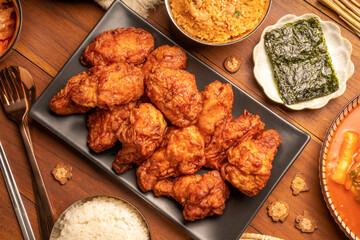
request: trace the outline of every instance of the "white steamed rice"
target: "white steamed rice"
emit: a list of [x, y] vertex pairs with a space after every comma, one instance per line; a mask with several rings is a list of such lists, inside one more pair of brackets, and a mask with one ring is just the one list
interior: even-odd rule
[[84, 203], [78, 204], [69, 209], [60, 223], [61, 233], [58, 239], [61, 240], [88, 240], [92, 239], [97, 240], [143, 240], [150, 239], [150, 235], [146, 224], [139, 212], [126, 202], [110, 197], [102, 196], [100, 197], [96, 197]]

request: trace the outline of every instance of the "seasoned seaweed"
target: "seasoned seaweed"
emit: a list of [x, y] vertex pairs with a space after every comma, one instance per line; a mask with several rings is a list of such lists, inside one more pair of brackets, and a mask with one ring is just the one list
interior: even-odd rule
[[310, 18], [291, 23], [286, 24], [282, 27], [271, 31], [265, 34], [265, 49], [270, 59], [274, 74], [275, 79], [281, 98], [285, 104], [292, 104], [328, 95], [338, 90], [339, 86], [338, 80], [332, 64], [330, 56], [328, 52], [324, 36], [318, 18]]

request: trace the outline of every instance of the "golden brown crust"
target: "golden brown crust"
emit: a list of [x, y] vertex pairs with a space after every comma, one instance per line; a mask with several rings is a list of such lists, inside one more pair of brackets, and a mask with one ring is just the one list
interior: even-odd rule
[[154, 187], [154, 192], [156, 196], [171, 196], [182, 205], [184, 206], [183, 215], [186, 220], [192, 221], [214, 215], [221, 215], [225, 207], [225, 203], [229, 196], [230, 191], [229, 188], [221, 177], [220, 173], [215, 170], [208, 172], [202, 176], [197, 174], [193, 174], [179, 177], [174, 180], [170, 179], [159, 181]]
[[153, 50], [147, 58], [144, 64], [141, 68], [145, 75], [151, 72], [151, 71], [154, 67], [161, 66], [169, 68], [178, 69], [185, 69], [186, 67], [187, 60], [187, 56], [185, 52], [180, 48], [176, 46], [163, 45]]
[[297, 173], [294, 177], [292, 181], [290, 186], [292, 190], [293, 195], [297, 195], [301, 192], [305, 192], [310, 190], [302, 173]]
[[143, 191], [150, 191], [156, 183], [160, 180], [172, 177], [177, 177], [182, 175], [191, 174], [199, 170], [205, 164], [204, 151], [204, 142], [197, 128], [193, 125], [188, 127], [179, 129], [173, 128], [169, 130], [161, 147], [156, 150], [154, 154], [140, 165], [136, 171], [138, 184]]
[[232, 89], [231, 84], [227, 83], [222, 83], [216, 80], [205, 87], [204, 91], [201, 93], [203, 101], [203, 109], [195, 125], [198, 127], [200, 132], [204, 138], [206, 147], [210, 143], [212, 135], [213, 135], [217, 126], [224, 124], [232, 120], [232, 110], [234, 97]]
[[152, 35], [143, 29], [131, 27], [129, 28], [119, 28], [112, 30], [106, 31], [98, 35], [92, 43], [87, 47], [80, 60], [83, 65], [91, 67], [94, 66], [108, 65], [120, 62], [125, 62], [136, 65], [142, 63], [154, 48], [154, 40]]
[[243, 114], [239, 117], [229, 122], [224, 123], [217, 126], [213, 135], [211, 141], [205, 149], [205, 156], [206, 160], [205, 167], [220, 170], [221, 166], [226, 162], [226, 153], [228, 149], [245, 137], [249, 138], [257, 134], [261, 134], [264, 129], [264, 123], [260, 119], [259, 115], [253, 115], [245, 110]]
[[152, 102], [165, 116], [173, 125], [180, 127], [190, 126], [196, 122], [203, 108], [203, 104], [200, 93], [198, 91], [196, 84], [194, 75], [184, 70], [161, 67], [156, 67], [149, 75], [146, 79], [146, 92]]
[[60, 90], [57, 95], [54, 96], [51, 100], [49, 104], [50, 109], [57, 114], [62, 115], [67, 115], [77, 113], [85, 113], [91, 109], [89, 107], [85, 107], [77, 104], [71, 100], [70, 93], [71, 89], [75, 86], [77, 86], [82, 79], [87, 77], [87, 73], [86, 72], [82, 72], [68, 80], [67, 84], [65, 85], [64, 89]]
[[255, 196], [259, 191], [265, 187], [268, 180], [270, 178], [272, 166], [272, 162], [277, 152], [277, 149], [281, 142], [281, 137], [276, 130], [269, 129], [271, 130], [264, 131], [261, 135], [254, 138], [244, 139], [228, 151], [227, 155], [228, 157], [228, 162], [223, 165], [221, 169], [222, 177], [229, 182], [235, 187], [248, 196]]
[[161, 112], [154, 107], [151, 103], [142, 103], [136, 108], [132, 108], [129, 115], [129, 118], [124, 127], [116, 134], [123, 145], [123, 148], [119, 151], [113, 164], [114, 169], [117, 173], [121, 173], [128, 169], [128, 167], [124, 168], [120, 165], [139, 164], [147, 158], [151, 156], [155, 150], [161, 143], [166, 132], [167, 124]]
[[72, 172], [71, 174], [72, 168], [72, 167], [61, 162], [59, 162], [56, 167], [52, 170], [52, 174], [57, 181], [58, 181], [63, 185], [67, 183], [67, 181], [71, 179], [72, 177]]
[[285, 220], [289, 214], [290, 209], [288, 204], [286, 202], [282, 201], [273, 201], [267, 208], [267, 212], [269, 217], [271, 217], [274, 222], [276, 222], [281, 221], [281, 222], [285, 221]]
[[132, 101], [138, 100], [144, 93], [144, 76], [140, 68], [124, 63], [117, 63], [107, 66], [94, 67], [90, 69], [87, 77], [82, 78], [80, 82], [70, 90], [70, 98], [77, 104], [83, 106], [92, 108], [96, 106], [103, 108], [111, 108], [117, 105], [126, 104]]
[[135, 107], [136, 103], [132, 102], [128, 104], [115, 106], [111, 109], [105, 109], [97, 108], [92, 112], [88, 116], [87, 125], [89, 130], [87, 140], [90, 148], [94, 151], [98, 153], [108, 149], [114, 146], [117, 140], [116, 133], [123, 130], [124, 125], [128, 119], [130, 114], [130, 110]]
[[298, 215], [295, 219], [295, 227], [304, 233], [311, 233], [315, 231], [318, 227], [317, 224], [317, 220], [310, 216], [309, 212], [305, 210], [304, 209], [303, 215]]

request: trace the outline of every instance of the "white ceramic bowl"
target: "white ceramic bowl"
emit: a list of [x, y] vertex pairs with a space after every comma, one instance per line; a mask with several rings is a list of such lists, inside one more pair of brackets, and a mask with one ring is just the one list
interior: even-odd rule
[[344, 106], [344, 107], [337, 115], [330, 126], [324, 139], [321, 150], [320, 156], [320, 160], [319, 171], [321, 188], [323, 195], [324, 199], [329, 210], [334, 219], [339, 226], [348, 237], [353, 240], [360, 240], [359, 236], [356, 236], [346, 224], [344, 220], [340, 216], [337, 210], [334, 205], [330, 194], [328, 188], [327, 184], [326, 171], [326, 161], [329, 148], [331, 140], [335, 133], [338, 127], [345, 118], [349, 113], [349, 112], [360, 104], [360, 94], [357, 95]]
[[125, 203], [139, 213], [140, 216], [145, 223], [148, 230], [150, 240], [152, 239], [151, 232], [148, 224], [145, 218], [141, 212], [133, 205], [127, 201], [123, 199], [114, 196], [108, 195], [93, 195], [95, 196], [90, 196], [82, 199], [70, 205], [59, 217], [55, 223], [53, 227], [52, 231], [50, 235], [50, 239], [48, 240], [56, 240], [60, 236], [62, 228], [61, 227], [61, 222], [64, 218], [66, 214], [69, 210], [77, 207], [85, 203], [94, 199], [108, 198], [113, 199], [120, 202]]
[[[278, 103], [284, 104], [287, 107], [294, 110], [301, 110], [306, 108], [311, 109], [317, 109], [324, 106], [332, 99], [341, 96], [344, 92], [346, 88], [346, 82], [351, 77], [354, 72], [354, 65], [350, 58], [351, 57], [352, 49], [351, 43], [346, 39], [341, 36], [339, 27], [334, 23], [327, 21], [323, 21], [317, 16], [313, 14], [305, 14], [298, 17], [294, 15], [287, 15], [283, 17], [274, 25], [269, 26], [265, 28], [261, 36], [260, 41], [255, 47], [253, 51], [254, 69], [254, 74], [257, 81], [264, 90], [265, 94], [272, 100]], [[270, 31], [273, 29], [282, 27], [284, 24], [299, 21], [297, 20], [312, 18], [310, 17], [315, 17], [319, 19], [325, 38], [329, 53], [331, 57], [333, 65], [339, 81], [339, 89], [335, 92], [329, 95], [307, 101], [289, 105], [285, 104], [280, 97], [274, 78], [273, 72], [270, 61], [265, 49], [264, 38], [265, 33]]]

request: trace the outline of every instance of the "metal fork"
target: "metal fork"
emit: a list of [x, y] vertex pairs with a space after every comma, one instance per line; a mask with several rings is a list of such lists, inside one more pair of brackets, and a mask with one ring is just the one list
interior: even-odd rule
[[54, 223], [54, 216], [52, 210], [51, 203], [46, 190], [45, 185], [40, 172], [34, 153], [28, 126], [28, 116], [29, 104], [25, 90], [20, 77], [22, 77], [18, 68], [10, 66], [11, 67], [5, 67], [0, 73], [0, 98], [6, 115], [17, 123], [20, 129], [21, 135], [25, 146], [35, 182], [36, 188], [38, 191], [38, 206], [40, 214], [40, 224], [42, 236], [43, 239], [49, 239], [50, 233]]

